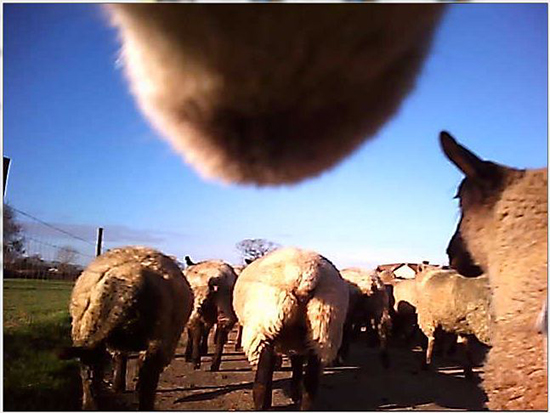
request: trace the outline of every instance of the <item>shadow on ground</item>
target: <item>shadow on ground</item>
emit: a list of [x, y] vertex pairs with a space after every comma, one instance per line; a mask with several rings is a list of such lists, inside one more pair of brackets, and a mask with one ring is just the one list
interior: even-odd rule
[[[391, 364], [388, 370], [382, 367], [377, 349], [368, 347], [362, 342], [354, 342], [351, 348], [349, 359], [345, 365], [337, 367], [326, 367], [313, 410], [321, 411], [416, 410], [484, 410], [486, 396], [479, 386], [480, 377], [483, 373], [480, 362], [484, 353], [481, 349], [476, 356], [478, 366], [475, 370], [476, 380], [465, 380], [458, 356], [436, 357], [431, 370], [421, 370], [421, 349], [413, 350], [393, 346], [389, 352]], [[228, 353], [224, 353], [220, 371], [210, 373], [211, 354], [203, 357], [201, 370], [195, 370], [183, 358], [184, 344], [182, 340], [176, 357], [162, 375], [156, 397], [156, 410], [253, 410], [252, 391], [254, 373], [242, 352], [234, 352], [231, 340], [228, 344]], [[286, 411], [296, 409], [288, 394], [290, 383], [289, 361], [285, 359], [283, 367], [274, 373], [273, 394], [273, 410]], [[133, 392], [126, 392], [121, 400], [109, 410], [134, 410], [138, 407]], [[131, 360], [129, 368], [128, 383], [133, 387], [134, 368]]]

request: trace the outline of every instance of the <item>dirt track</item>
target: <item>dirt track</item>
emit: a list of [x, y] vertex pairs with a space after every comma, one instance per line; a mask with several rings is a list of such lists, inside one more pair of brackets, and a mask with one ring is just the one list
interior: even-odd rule
[[[378, 358], [378, 350], [368, 347], [362, 342], [355, 342], [351, 348], [349, 359], [345, 366], [325, 369], [314, 410], [483, 410], [485, 395], [476, 382], [466, 380], [463, 376], [462, 369], [458, 367], [458, 355], [444, 361], [436, 356], [433, 371], [420, 370], [420, 352], [394, 347], [390, 349], [391, 367], [384, 370]], [[183, 337], [175, 358], [162, 375], [157, 392], [156, 410], [253, 410], [252, 399], [252, 387], [254, 374], [243, 353], [234, 351], [235, 330], [226, 346], [219, 372], [209, 372], [211, 354], [202, 358], [202, 368], [194, 371], [190, 364], [185, 362], [183, 355], [185, 341]], [[296, 410], [290, 398], [286, 395], [290, 382], [289, 361], [285, 359], [281, 370], [274, 373], [273, 410]], [[131, 410], [137, 408], [135, 397], [131, 392], [126, 392], [125, 398]], [[133, 359], [129, 364], [129, 386], [133, 387]], [[478, 377], [482, 376], [481, 368], [477, 367], [474, 371]]]

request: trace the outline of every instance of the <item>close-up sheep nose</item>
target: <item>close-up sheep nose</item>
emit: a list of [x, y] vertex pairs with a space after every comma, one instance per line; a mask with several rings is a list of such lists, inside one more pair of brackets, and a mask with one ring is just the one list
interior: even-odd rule
[[214, 7], [196, 4], [161, 5], [157, 4], [115, 4], [107, 6], [112, 24], [118, 29], [123, 63], [133, 93], [146, 117], [179, 154], [203, 176], [222, 182], [261, 185], [291, 184], [315, 176], [337, 164], [377, 132], [395, 113], [414, 86], [444, 8], [442, 4], [364, 6], [359, 4], [291, 5], [218, 5]]

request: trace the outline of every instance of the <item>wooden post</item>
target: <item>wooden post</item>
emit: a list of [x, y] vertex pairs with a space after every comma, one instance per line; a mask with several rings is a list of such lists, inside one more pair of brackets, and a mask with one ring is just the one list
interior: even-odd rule
[[101, 255], [102, 243], [103, 233], [103, 229], [102, 227], [98, 227], [97, 239], [96, 250], [96, 256], [97, 256]]
[[9, 168], [10, 162], [10, 158], [4, 156], [3, 159], [3, 194], [5, 195], [6, 186]]

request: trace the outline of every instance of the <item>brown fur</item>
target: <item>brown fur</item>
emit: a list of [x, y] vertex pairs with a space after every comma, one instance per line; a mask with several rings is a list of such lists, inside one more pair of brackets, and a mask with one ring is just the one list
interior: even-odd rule
[[[547, 378], [544, 337], [536, 326], [540, 310], [547, 298], [547, 169], [520, 170], [481, 160], [466, 149], [457, 144], [448, 134], [442, 132], [442, 144], [446, 154], [466, 175], [459, 191], [462, 214], [458, 229], [468, 251], [474, 260], [489, 276], [495, 322], [491, 332], [492, 349], [489, 353], [485, 376], [484, 386], [489, 398], [489, 408], [518, 410], [533, 409], [547, 410]], [[460, 255], [460, 251], [450, 251], [450, 254]]]
[[153, 124], [183, 157], [204, 176], [224, 181], [265, 185], [297, 182], [320, 173], [340, 161], [376, 132], [396, 112], [405, 96], [411, 91], [431, 43], [432, 35], [443, 10], [443, 5], [306, 5], [293, 5], [116, 4], [108, 6], [112, 23], [119, 29], [123, 59], [132, 90], [142, 110]]

